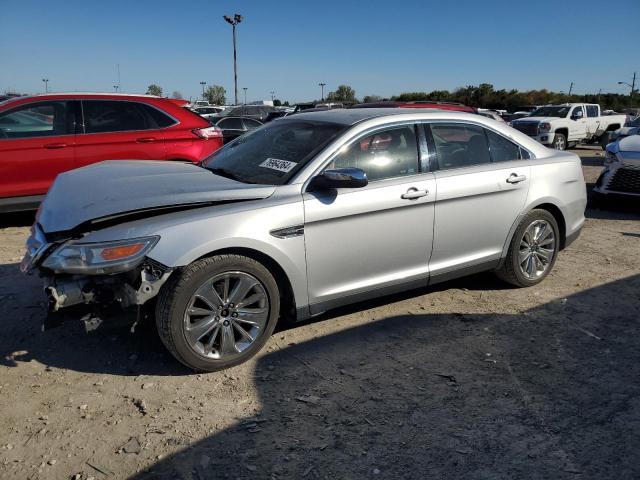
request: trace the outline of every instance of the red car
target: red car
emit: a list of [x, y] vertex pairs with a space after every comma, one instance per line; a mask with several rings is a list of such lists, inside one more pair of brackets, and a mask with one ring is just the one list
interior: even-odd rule
[[473, 113], [477, 113], [476, 109], [460, 103], [435, 101], [414, 101], [410, 102], [392, 101], [383, 101], [379, 102], [374, 102], [355, 105], [349, 108], [426, 108], [446, 110]]
[[170, 160], [199, 162], [224, 144], [220, 128], [211, 126], [208, 121], [183, 107], [183, 101], [144, 95], [68, 93], [40, 95], [14, 98], [0, 102], [0, 212], [32, 209], [36, 207], [57, 175], [62, 172], [105, 160], [124, 159], [157, 160]]

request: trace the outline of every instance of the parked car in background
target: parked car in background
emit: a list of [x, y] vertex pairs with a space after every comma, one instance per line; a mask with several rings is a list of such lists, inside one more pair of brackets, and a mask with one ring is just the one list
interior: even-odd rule
[[518, 119], [528, 117], [530, 113], [524, 112], [517, 112], [513, 113], [509, 113], [502, 115], [502, 117], [505, 121], [507, 123], [511, 126], [511, 122]]
[[13, 98], [0, 103], [0, 211], [32, 209], [36, 207], [57, 175], [62, 172], [105, 160], [123, 159], [150, 160], [176, 160], [198, 162], [222, 146], [222, 133], [202, 118], [170, 99], [144, 95], [67, 93]]
[[623, 127], [608, 133], [610, 134], [603, 137], [603, 148], [605, 148], [607, 144], [626, 137], [632, 135], [636, 135], [640, 134], [640, 116], [631, 119], [626, 122]]
[[601, 115], [600, 106], [596, 104], [568, 103], [567, 104], [543, 106], [536, 110], [528, 117], [510, 122], [512, 127], [534, 138], [541, 143], [559, 150], [564, 150], [575, 144], [588, 141], [599, 142], [602, 136], [621, 127], [626, 121], [626, 115]]
[[212, 118], [216, 119], [221, 118], [226, 116], [251, 118], [259, 121], [264, 122], [269, 114], [277, 110], [275, 107], [267, 105], [242, 105], [240, 106], [230, 107]]
[[482, 111], [478, 111], [477, 114], [485, 117], [490, 118], [500, 123], [505, 123], [505, 120], [503, 119], [501, 115], [496, 112], [488, 110], [484, 110]]
[[462, 104], [453, 102], [431, 101], [414, 101], [410, 102], [392, 101], [383, 101], [379, 102], [373, 102], [354, 105], [349, 108], [413, 108], [436, 109], [463, 112], [472, 113], [476, 113], [476, 109]]
[[604, 168], [597, 180], [593, 191], [600, 195], [619, 194], [636, 196], [640, 196], [640, 135], [636, 134], [621, 139], [607, 145], [605, 153]]
[[262, 125], [261, 121], [246, 117], [226, 116], [216, 120], [215, 126], [221, 130], [225, 144], [252, 130], [256, 129]]
[[269, 112], [263, 123], [266, 123], [278, 118], [281, 118], [291, 114], [291, 112], [287, 112], [286, 110], [275, 110], [277, 111]]
[[197, 107], [193, 108], [193, 111], [202, 117], [206, 119], [211, 117], [216, 116], [223, 112], [225, 110], [223, 107], [213, 106], [207, 106], [203, 107]]
[[272, 122], [220, 149], [199, 165], [164, 162], [107, 162], [59, 175], [38, 212], [21, 266], [23, 271], [41, 270], [54, 319], [71, 306], [101, 315], [104, 309], [126, 307], [153, 314], [162, 342], [179, 361], [196, 370], [214, 371], [244, 362], [260, 350], [281, 318], [304, 320], [340, 305], [428, 285], [480, 271], [493, 270], [507, 282], [520, 287], [536, 285], [550, 273], [561, 250], [578, 237], [584, 222], [586, 191], [580, 159], [573, 153], [553, 151], [507, 126], [478, 115], [429, 109], [340, 109], [294, 115]]

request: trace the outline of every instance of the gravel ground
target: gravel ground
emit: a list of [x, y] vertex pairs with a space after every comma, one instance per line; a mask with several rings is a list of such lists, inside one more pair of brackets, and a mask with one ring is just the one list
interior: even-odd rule
[[[616, 202], [599, 209], [589, 208], [583, 235], [559, 257], [553, 272], [540, 286], [513, 290], [487, 273], [338, 310], [306, 324], [282, 326], [256, 358], [242, 366], [214, 374], [192, 374], [166, 354], [150, 325], [133, 332], [115, 327], [86, 336], [75, 322], [41, 333], [44, 302], [39, 279], [18, 274], [18, 266], [31, 219], [24, 215], [4, 217], [0, 226], [0, 316], [5, 330], [0, 338], [0, 477], [4, 479], [174, 479], [333, 478], [562, 479], [640, 479], [640, 213], [636, 205]], [[586, 180], [593, 184], [603, 160], [600, 150], [580, 148]]]

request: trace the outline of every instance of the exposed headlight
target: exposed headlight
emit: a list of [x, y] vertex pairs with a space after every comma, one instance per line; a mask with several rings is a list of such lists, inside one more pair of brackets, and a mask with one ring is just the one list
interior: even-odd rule
[[129, 270], [141, 263], [145, 256], [159, 240], [158, 236], [148, 237], [109, 242], [91, 243], [83, 243], [71, 241], [59, 246], [41, 265], [56, 272], [93, 275], [117, 273]]
[[551, 124], [547, 122], [541, 122], [539, 125], [539, 131], [542, 132], [546, 132], [550, 131], [551, 127]]

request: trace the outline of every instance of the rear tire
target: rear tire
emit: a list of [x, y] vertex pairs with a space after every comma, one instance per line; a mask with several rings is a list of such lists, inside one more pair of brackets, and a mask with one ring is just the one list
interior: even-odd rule
[[535, 209], [524, 216], [515, 231], [502, 266], [495, 272], [501, 279], [513, 285], [520, 287], [526, 287], [538, 284], [549, 274], [555, 263], [560, 244], [559, 229], [556, 221], [552, 214], [545, 210]]
[[565, 135], [560, 133], [554, 133], [554, 138], [552, 143], [552, 147], [557, 150], [561, 151], [566, 150], [567, 146], [567, 140]]
[[227, 254], [201, 259], [174, 273], [160, 291], [156, 311], [156, 326], [162, 342], [175, 358], [193, 370], [211, 372], [228, 368], [245, 362], [259, 351], [272, 333], [278, 320], [280, 305], [279, 288], [273, 275], [259, 262], [244, 256]]

